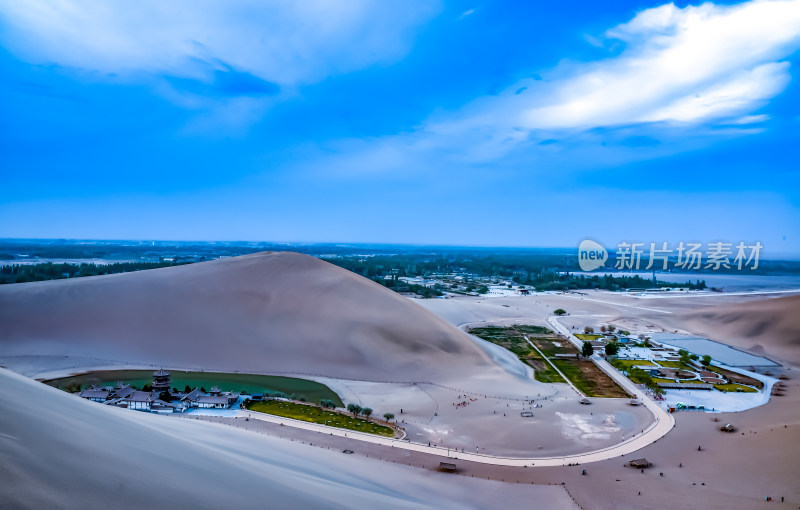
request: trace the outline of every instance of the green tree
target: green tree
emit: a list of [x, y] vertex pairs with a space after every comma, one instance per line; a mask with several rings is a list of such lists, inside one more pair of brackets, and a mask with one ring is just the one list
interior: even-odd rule
[[564, 309], [559, 308], [559, 309], [554, 310], [554, 314], [559, 316], [563, 316], [564, 315], [567, 313]]
[[361, 406], [351, 403], [347, 405], [347, 410], [353, 414], [353, 416], [360, 414], [362, 410]]
[[485, 285], [483, 285], [479, 287], [477, 291], [480, 294], [485, 294], [489, 292], [489, 290], [487, 286]]
[[367, 407], [361, 409], [361, 414], [366, 417], [368, 417], [372, 415], [373, 411], [371, 408]]
[[712, 358], [710, 355], [704, 355], [702, 358], [702, 362], [701, 360], [702, 365], [706, 366], [710, 365]]
[[392, 413], [388, 413], [388, 412], [383, 415], [386, 420], [389, 421], [393, 419], [394, 418], [394, 414]]
[[589, 326], [586, 326], [584, 329], [584, 334], [593, 334], [594, 332], [594, 328]]
[[589, 357], [593, 355], [594, 349], [590, 341], [584, 341], [582, 346], [581, 353], [584, 357]]
[[613, 356], [617, 354], [619, 350], [619, 344], [616, 342], [610, 342], [605, 345], [605, 352], [607, 356]]

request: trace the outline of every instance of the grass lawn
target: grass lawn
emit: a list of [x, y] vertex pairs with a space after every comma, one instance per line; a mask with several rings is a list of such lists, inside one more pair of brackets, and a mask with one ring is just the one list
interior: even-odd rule
[[544, 360], [535, 350], [531, 349], [530, 354], [526, 357], [521, 359], [534, 368], [534, 377], [537, 381], [547, 383], [566, 383], [559, 373], [553, 369], [551, 365]]
[[[249, 393], [268, 393], [281, 392], [287, 395], [294, 395], [295, 399], [303, 398], [310, 402], [318, 402], [323, 399], [329, 399], [339, 407], [343, 406], [340, 397], [324, 384], [308, 380], [288, 377], [233, 373], [199, 372], [171, 371], [172, 386], [182, 391], [188, 384], [191, 388], [203, 387], [207, 390], [216, 385], [222, 390]], [[146, 384], [153, 384], [153, 370], [112, 370], [91, 372], [64, 378], [45, 381], [49, 385], [67, 391], [85, 389], [94, 384], [102, 386], [114, 386], [118, 381], [140, 388]]]
[[577, 388], [586, 395], [593, 397], [624, 398], [630, 396], [590, 360], [559, 359], [553, 359], [554, 363]]
[[655, 364], [648, 360], [638, 360], [620, 359], [616, 359], [611, 362], [613, 366], [619, 370], [627, 370], [634, 366], [655, 366]]
[[659, 360], [659, 364], [664, 367], [677, 368], [684, 368], [685, 366], [686, 365], [679, 361], [668, 361], [664, 360], [664, 361]]
[[596, 340], [600, 338], [604, 335], [592, 334], [574, 334], [574, 336], [581, 340], [587, 341], [591, 341]]
[[743, 392], [757, 392], [757, 390], [748, 386], [737, 384], [715, 384], [714, 388], [720, 391], [727, 392], [735, 392], [740, 390]]
[[323, 409], [314, 406], [276, 400], [269, 400], [258, 402], [253, 402], [248, 406], [249, 410], [303, 421], [315, 423], [389, 437], [394, 437], [394, 432], [392, 428], [365, 420]]
[[546, 327], [531, 325], [514, 325], [513, 328], [523, 333], [531, 335], [554, 335], [553, 331]]

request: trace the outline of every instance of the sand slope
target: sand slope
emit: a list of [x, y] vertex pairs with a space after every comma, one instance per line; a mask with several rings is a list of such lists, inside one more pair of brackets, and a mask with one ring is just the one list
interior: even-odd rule
[[492, 508], [497, 505], [520, 507], [533, 498], [548, 508], [576, 508], [562, 488], [511, 484], [447, 475], [318, 448], [221, 425], [108, 407], [83, 400], [0, 368], [0, 490], [0, 508], [79, 508], [84, 509], [133, 508], [360, 508]]
[[315, 258], [300, 254], [286, 252], [257, 254], [185, 266], [114, 275], [0, 286], [0, 353], [7, 355], [60, 355], [83, 356], [135, 363], [151, 363], [190, 368], [280, 373], [300, 373], [376, 381], [445, 380], [451, 374], [480, 370], [500, 370], [469, 337], [413, 302], [362, 277]]
[[701, 308], [695, 311], [680, 314], [663, 321], [685, 330], [691, 331], [758, 354], [789, 362], [796, 366], [800, 365], [800, 295], [787, 297], [774, 298]]

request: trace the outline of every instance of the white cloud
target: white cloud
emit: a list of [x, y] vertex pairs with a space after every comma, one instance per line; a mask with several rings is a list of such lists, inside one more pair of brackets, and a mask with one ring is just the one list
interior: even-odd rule
[[735, 6], [705, 5], [680, 9], [671, 4], [640, 12], [633, 20], [610, 29], [601, 43], [606, 44], [612, 39], [625, 41], [626, 47], [614, 57], [592, 62], [565, 62], [549, 72], [541, 71], [545, 79], [526, 79], [510, 84], [501, 94], [478, 98], [456, 111], [439, 111], [412, 131], [378, 138], [328, 142], [324, 151], [314, 152], [306, 168], [338, 176], [422, 174], [452, 168], [462, 173], [471, 167], [494, 172], [559, 168], [564, 173], [589, 168], [595, 170], [707, 147], [721, 138], [761, 133], [770, 116], [756, 111], [785, 88], [790, 79], [788, 57], [796, 51], [800, 38], [800, 1], [753, 1]]
[[219, 1], [199, 0], [162, 1], [158, 0], [119, 1], [83, 0], [0, 0], [0, 17], [3, 27], [0, 37], [4, 46], [31, 62], [60, 65], [108, 74], [127, 74], [141, 71], [191, 77], [201, 76], [211, 68], [221, 68], [223, 64], [285, 86], [317, 81], [330, 75], [355, 70], [374, 63], [401, 58], [409, 48], [414, 28], [437, 13], [438, 5], [418, 2], [411, 4], [361, 0], [342, 2], [330, 0], [306, 0], [299, 2], [232, 0]]
[[518, 118], [507, 119], [528, 129], [589, 128], [647, 122], [672, 122], [695, 123], [746, 114], [762, 106], [786, 87], [790, 78], [788, 62], [782, 61], [797, 49], [800, 39], [800, 0], [771, 1], [755, 0], [735, 6], [718, 6], [709, 3], [682, 9], [670, 4], [640, 12], [633, 20], [609, 30], [605, 37], [623, 41], [627, 46], [618, 56], [600, 61], [580, 64], [565, 64], [555, 71], [549, 84], [539, 87], [536, 96], [527, 95], [516, 107], [523, 109]]
[[729, 124], [740, 125], [748, 125], [753, 124], [762, 123], [770, 119], [769, 115], [762, 114], [760, 115], [750, 115], [734, 119], [728, 122]]

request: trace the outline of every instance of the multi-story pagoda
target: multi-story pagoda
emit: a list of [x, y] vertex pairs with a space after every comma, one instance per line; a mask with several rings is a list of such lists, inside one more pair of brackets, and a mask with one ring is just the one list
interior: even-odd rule
[[159, 395], [166, 393], [167, 395], [170, 393], [171, 385], [170, 372], [166, 371], [162, 368], [154, 372], [153, 377], [153, 386], [152, 384], [153, 391]]

